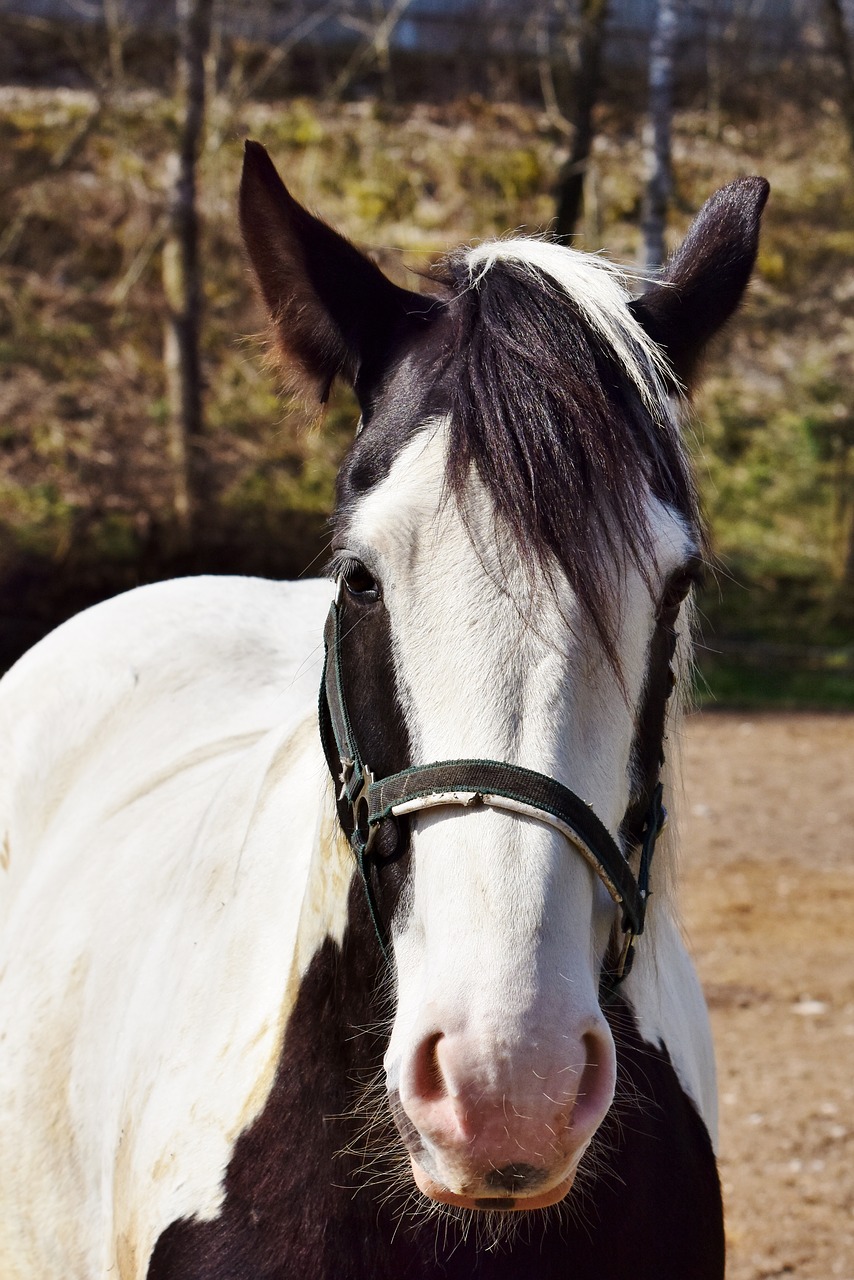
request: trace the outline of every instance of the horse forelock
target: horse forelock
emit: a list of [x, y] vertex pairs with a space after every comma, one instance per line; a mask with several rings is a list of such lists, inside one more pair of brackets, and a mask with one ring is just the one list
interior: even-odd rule
[[582, 252], [541, 239], [526, 237], [487, 241], [460, 254], [471, 285], [477, 287], [491, 270], [502, 264], [511, 264], [537, 282], [547, 281], [563, 293], [587, 324], [616, 355], [652, 412], [656, 413], [672, 375], [663, 352], [649, 337], [628, 309], [631, 298], [628, 285], [642, 281], [627, 269], [601, 256]]
[[511, 240], [489, 243], [449, 259], [446, 269], [456, 285], [456, 335], [447, 480], [454, 493], [463, 495], [471, 467], [475, 467], [501, 520], [513, 535], [524, 561], [534, 567], [558, 562], [615, 668], [619, 666], [613, 577], [631, 562], [652, 586], [656, 575], [649, 495], [672, 507], [699, 538], [700, 521], [696, 493], [673, 402], [677, 390], [663, 355], [631, 314], [624, 277], [605, 260], [537, 240]]

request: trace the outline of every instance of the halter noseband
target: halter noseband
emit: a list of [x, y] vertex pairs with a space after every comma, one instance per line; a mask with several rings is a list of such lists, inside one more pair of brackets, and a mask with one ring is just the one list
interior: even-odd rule
[[632, 969], [635, 939], [643, 932], [652, 858], [658, 836], [666, 820], [660, 779], [656, 784], [643, 824], [637, 879], [613, 837], [589, 805], [563, 784], [536, 771], [486, 759], [461, 759], [414, 766], [376, 780], [359, 751], [347, 709], [341, 669], [341, 611], [336, 593], [324, 629], [325, 657], [319, 708], [322, 743], [332, 777], [341, 785], [337, 798], [340, 819], [355, 853], [374, 927], [384, 954], [388, 957], [388, 944], [381, 921], [367, 863], [374, 838], [382, 822], [428, 808], [453, 805], [468, 808], [484, 805], [537, 819], [561, 832], [597, 875], [621, 910], [622, 945], [615, 965], [604, 975], [603, 986], [611, 993]]

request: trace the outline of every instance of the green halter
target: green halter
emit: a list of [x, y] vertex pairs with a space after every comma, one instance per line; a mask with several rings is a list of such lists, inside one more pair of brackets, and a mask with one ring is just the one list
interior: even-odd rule
[[613, 837], [589, 805], [563, 784], [538, 772], [506, 763], [481, 759], [462, 759], [415, 766], [377, 780], [359, 751], [347, 709], [341, 669], [341, 610], [336, 597], [330, 608], [324, 632], [325, 658], [319, 709], [322, 742], [331, 774], [340, 785], [338, 796], [339, 817], [355, 852], [375, 930], [385, 956], [390, 955], [387, 937], [381, 921], [367, 863], [375, 836], [382, 822], [424, 809], [441, 806], [474, 807], [484, 805], [534, 818], [560, 831], [598, 876], [621, 911], [622, 944], [617, 962], [606, 975], [604, 985], [613, 991], [632, 969], [635, 939], [643, 932], [651, 863], [657, 838], [667, 817], [662, 803], [662, 783], [657, 782], [645, 817], [637, 879]]

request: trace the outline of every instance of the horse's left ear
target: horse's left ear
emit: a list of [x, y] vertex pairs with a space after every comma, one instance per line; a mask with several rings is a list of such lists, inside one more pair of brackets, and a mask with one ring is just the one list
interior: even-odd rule
[[371, 260], [337, 232], [303, 208], [287, 190], [263, 145], [247, 140], [239, 199], [240, 222], [244, 242], [273, 325], [279, 351], [298, 385], [325, 400], [334, 377], [341, 376], [355, 388], [363, 407], [408, 335], [424, 325], [437, 309], [437, 298], [401, 289], [390, 281]]
[[735, 311], [742, 298], [756, 260], [761, 215], [770, 190], [768, 182], [757, 176], [735, 181], [716, 192], [700, 210], [683, 243], [664, 268], [661, 281], [630, 304], [632, 312], [653, 340], [664, 349], [679, 380], [685, 387], [690, 386], [705, 347]]

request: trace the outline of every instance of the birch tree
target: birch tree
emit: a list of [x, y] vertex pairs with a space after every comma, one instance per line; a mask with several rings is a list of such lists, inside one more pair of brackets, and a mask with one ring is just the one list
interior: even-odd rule
[[672, 188], [671, 138], [676, 47], [679, 33], [682, 0], [658, 0], [650, 49], [649, 72], [649, 118], [646, 130], [647, 180], [642, 219], [643, 253], [643, 270], [650, 275], [656, 273], [665, 260], [665, 229]]
[[213, 0], [177, 0], [178, 35], [177, 88], [180, 136], [178, 152], [172, 157], [172, 177], [167, 210], [167, 231], [162, 258], [163, 283], [167, 309], [164, 337], [164, 361], [168, 410], [168, 450], [173, 471], [173, 519], [178, 541], [186, 544], [190, 538], [194, 514], [193, 449], [197, 447], [203, 424], [202, 385], [199, 346], [202, 298], [199, 262], [199, 225], [196, 194], [196, 171], [204, 123], [205, 97], [205, 56], [210, 42]]

